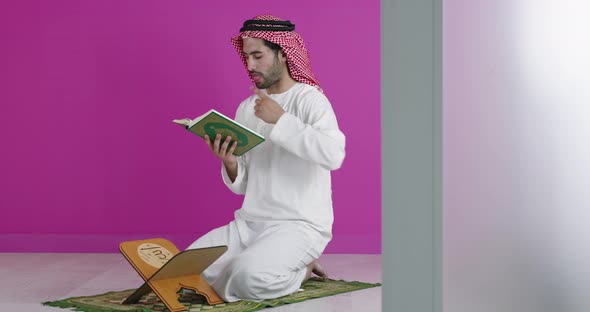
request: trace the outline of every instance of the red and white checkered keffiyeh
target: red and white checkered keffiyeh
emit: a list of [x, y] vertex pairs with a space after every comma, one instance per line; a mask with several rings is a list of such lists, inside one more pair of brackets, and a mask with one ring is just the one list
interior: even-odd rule
[[[241, 32], [230, 40], [236, 49], [247, 70], [247, 59], [243, 52], [243, 38], [246, 37], [262, 39], [272, 42], [279, 45], [285, 53], [287, 57], [288, 68], [291, 76], [296, 81], [314, 86], [319, 90], [322, 91], [319, 85], [319, 82], [313, 73], [311, 67], [308, 52], [300, 35], [294, 31], [274, 31], [252, 30], [246, 30]], [[255, 16], [252, 20], [261, 20], [284, 21], [284, 20], [269, 14]]]

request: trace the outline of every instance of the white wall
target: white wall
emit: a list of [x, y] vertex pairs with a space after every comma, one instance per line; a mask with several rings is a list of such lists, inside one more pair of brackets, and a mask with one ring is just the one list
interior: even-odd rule
[[590, 2], [586, 0], [512, 0], [486, 1], [448, 0], [444, 2], [443, 33], [443, 90], [444, 94], [443, 177], [444, 216], [443, 289], [444, 310], [449, 312], [526, 311], [590, 311], [590, 12]]

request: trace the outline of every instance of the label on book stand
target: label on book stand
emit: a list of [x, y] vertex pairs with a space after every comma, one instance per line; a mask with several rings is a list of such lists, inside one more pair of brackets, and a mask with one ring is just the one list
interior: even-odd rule
[[206, 268], [216, 260], [227, 250], [227, 246], [219, 246], [188, 250], [180, 252], [172, 242], [162, 238], [150, 239], [124, 242], [120, 244], [120, 251], [142, 278], [146, 282], [126, 299], [123, 304], [137, 303], [145, 295], [153, 291], [171, 312], [186, 311], [186, 307], [178, 301], [178, 292], [181, 288], [190, 289], [205, 297], [209, 305], [213, 305], [223, 303], [223, 301], [213, 289], [200, 275]]
[[141, 259], [148, 264], [158, 269], [160, 268], [174, 256], [177, 252], [174, 254], [170, 251], [164, 247], [153, 242], [143, 243], [137, 247], [137, 252]]

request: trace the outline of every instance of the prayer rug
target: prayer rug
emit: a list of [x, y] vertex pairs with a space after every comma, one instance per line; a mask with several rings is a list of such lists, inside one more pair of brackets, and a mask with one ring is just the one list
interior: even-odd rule
[[[255, 302], [243, 300], [237, 302], [220, 304], [211, 306], [207, 304], [203, 297], [194, 293], [181, 290], [179, 301], [186, 306], [188, 312], [202, 311], [225, 312], [244, 312], [257, 311], [269, 307], [275, 307], [287, 304], [349, 292], [373, 287], [382, 286], [378, 283], [374, 284], [353, 281], [353, 282], [338, 280], [311, 278], [302, 285], [303, 290], [287, 296], [271, 300], [267, 300], [260, 302]], [[143, 297], [138, 304], [124, 305], [120, 303], [131, 294], [135, 289], [120, 291], [114, 291], [92, 296], [74, 297], [62, 300], [42, 303], [45, 305], [56, 307], [73, 309], [73, 311], [94, 312], [117, 312], [121, 311], [136, 312], [169, 311], [153, 292]]]

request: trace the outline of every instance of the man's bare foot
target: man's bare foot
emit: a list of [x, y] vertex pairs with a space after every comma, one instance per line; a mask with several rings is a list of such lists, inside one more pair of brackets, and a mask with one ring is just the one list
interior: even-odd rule
[[318, 260], [317, 260], [313, 262], [312, 272], [318, 276], [324, 278], [328, 278], [328, 274], [327, 273], [323, 268]]
[[328, 277], [327, 273], [323, 268], [318, 260], [315, 260], [307, 266], [307, 271], [306, 275], [305, 280], [307, 280], [311, 277], [311, 273], [313, 273], [319, 277], [323, 278], [327, 278]]

